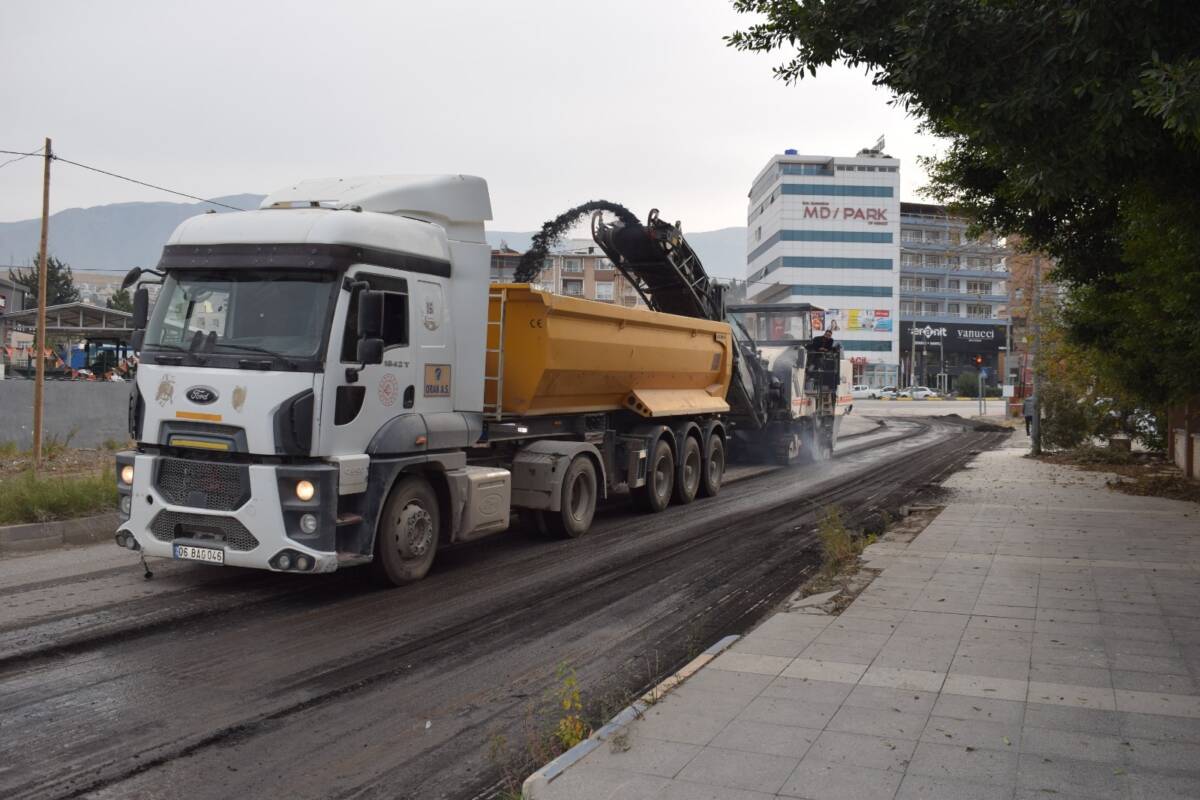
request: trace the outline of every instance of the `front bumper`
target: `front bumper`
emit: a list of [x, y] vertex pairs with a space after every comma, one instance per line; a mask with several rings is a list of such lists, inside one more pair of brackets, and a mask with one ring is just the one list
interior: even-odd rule
[[[283, 551], [304, 555], [311, 559], [310, 574], [337, 570], [336, 528], [338, 491], [338, 467], [318, 462], [297, 465], [237, 464], [143, 453], [125, 452], [117, 454], [118, 490], [122, 499], [122, 522], [116, 534], [130, 533], [146, 555], [173, 559], [175, 544], [223, 549], [225, 565], [282, 571], [275, 564]], [[309, 480], [317, 491], [308, 502], [297, 498], [294, 487], [299, 480]], [[135, 467], [132, 487], [119, 482], [124, 465]], [[310, 514], [317, 520], [311, 534], [301, 530], [301, 518]]]

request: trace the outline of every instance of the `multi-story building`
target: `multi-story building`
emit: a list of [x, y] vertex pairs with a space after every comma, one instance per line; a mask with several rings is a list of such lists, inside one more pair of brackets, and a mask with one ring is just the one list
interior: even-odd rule
[[995, 238], [974, 239], [967, 236], [967, 220], [949, 214], [944, 206], [905, 202], [900, 204], [900, 355], [902, 380], [905, 384], [934, 386], [944, 391], [953, 389], [959, 374], [977, 371], [976, 358], [982, 358], [988, 385], [1000, 384], [1011, 341], [1008, 316], [1009, 296], [1006, 248]]
[[746, 299], [754, 304], [808, 302], [825, 311], [813, 317], [813, 330], [830, 328], [855, 366], [855, 381], [879, 386], [896, 383], [899, 369], [899, 161], [882, 153], [882, 142], [851, 157], [805, 156], [792, 149], [772, 157], [754, 180], [749, 194]]
[[[545, 259], [543, 268], [532, 284], [540, 289], [564, 295], [620, 304], [631, 307], [642, 304], [636, 291], [595, 244], [569, 243], [567, 247], [553, 252]], [[491, 283], [511, 282], [523, 254], [510, 248], [492, 250]]]

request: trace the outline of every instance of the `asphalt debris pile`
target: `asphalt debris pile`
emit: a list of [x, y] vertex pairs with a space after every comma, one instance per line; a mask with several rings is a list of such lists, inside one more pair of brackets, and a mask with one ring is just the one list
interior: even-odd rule
[[552, 220], [545, 222], [538, 233], [533, 236], [530, 249], [522, 256], [514, 275], [514, 281], [520, 283], [529, 282], [535, 279], [542, 269], [550, 249], [572, 228], [586, 215], [598, 211], [610, 212], [627, 225], [636, 225], [640, 223], [635, 215], [622, 205], [604, 200], [593, 200], [567, 210]]

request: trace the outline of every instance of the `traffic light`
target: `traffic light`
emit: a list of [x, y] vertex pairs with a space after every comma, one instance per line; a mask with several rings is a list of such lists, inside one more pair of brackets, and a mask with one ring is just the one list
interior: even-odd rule
[[973, 362], [976, 367], [982, 367], [984, 363], [984, 357], [981, 355], [975, 355], [973, 358]]

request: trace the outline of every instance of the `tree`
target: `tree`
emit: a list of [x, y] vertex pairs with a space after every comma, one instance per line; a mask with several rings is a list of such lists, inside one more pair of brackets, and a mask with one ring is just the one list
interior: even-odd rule
[[133, 309], [132, 298], [128, 289], [122, 288], [116, 291], [108, 300], [106, 304], [108, 308], [125, 312], [131, 313]]
[[979, 228], [1022, 235], [1030, 245], [1056, 259], [1055, 280], [1069, 287], [1065, 315], [1069, 337], [1095, 354], [1095, 365], [1140, 401], [1157, 404], [1200, 393], [1200, 337], [1196, 323], [1200, 306], [1200, 234], [1193, 220], [1200, 177], [1200, 64], [1193, 34], [1200, 28], [1200, 5], [1182, 0], [874, 0], [734, 0], [738, 12], [762, 14], [763, 20], [726, 38], [731, 46], [748, 51], [789, 51], [775, 74], [791, 83], [837, 61], [868, 69], [875, 84], [894, 91], [896, 102], [922, 120], [923, 129], [949, 141], [945, 156], [927, 161], [931, 177], [930, 195], [974, 217]]
[[[73, 275], [70, 265], [52, 256], [47, 256], [47, 305], [51, 306], [79, 301], [80, 295], [73, 282]], [[36, 305], [38, 298], [39, 279], [38, 272], [38, 258], [36, 254], [32, 260], [32, 266], [26, 271], [9, 269], [9, 279], [22, 286], [28, 297], [28, 304], [32, 306]]]

